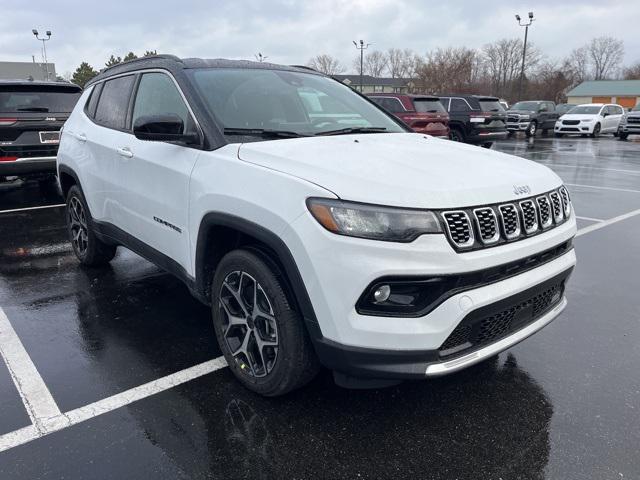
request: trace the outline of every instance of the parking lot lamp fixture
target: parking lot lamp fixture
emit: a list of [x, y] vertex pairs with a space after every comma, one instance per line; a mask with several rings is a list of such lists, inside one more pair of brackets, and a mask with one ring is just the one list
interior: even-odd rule
[[521, 71], [519, 83], [519, 87], [518, 100], [522, 100], [523, 90], [523, 82], [525, 66], [526, 51], [528, 34], [528, 29], [534, 21], [534, 16], [533, 12], [528, 12], [528, 19], [529, 19], [527, 23], [523, 23], [521, 18], [517, 13], [515, 16], [518, 23], [521, 27], [525, 27], [525, 32], [523, 50]]
[[261, 53], [257, 53], [255, 56], [256, 60], [261, 63], [267, 59], [268, 57], [269, 56], [265, 56]]
[[45, 67], [46, 75], [46, 80], [49, 81], [50, 79], [50, 74], [48, 64], [46, 49], [46, 41], [50, 40], [51, 35], [51, 31], [49, 30], [46, 31], [46, 37], [39, 38], [39, 33], [37, 29], [32, 29], [32, 33], [33, 33], [37, 40], [42, 41], [42, 54]]
[[363, 58], [364, 50], [368, 48], [370, 44], [369, 43], [365, 44], [363, 40], [359, 40], [359, 44], [355, 41], [352, 42], [355, 46], [360, 52], [360, 91], [362, 94], [363, 90]]

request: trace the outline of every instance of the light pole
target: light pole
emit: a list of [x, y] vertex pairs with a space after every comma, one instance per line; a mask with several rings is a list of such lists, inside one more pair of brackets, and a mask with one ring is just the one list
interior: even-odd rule
[[46, 71], [46, 81], [50, 80], [50, 76], [46, 51], [46, 41], [50, 40], [51, 35], [51, 31], [49, 30], [46, 31], [46, 38], [41, 38], [38, 36], [39, 34], [37, 29], [33, 29], [32, 32], [38, 41], [42, 41], [43, 45], [42, 47], [43, 57], [44, 62]]
[[265, 56], [261, 53], [257, 53], [259, 54], [254, 55], [257, 61], [261, 63], [268, 58], [270, 57], [266, 56]]
[[370, 44], [368, 42], [365, 46], [365, 44], [363, 40], [359, 40], [359, 45], [356, 41], [352, 41], [355, 46], [360, 52], [360, 92], [363, 93], [363, 60], [364, 50], [368, 48]]
[[515, 15], [516, 19], [521, 27], [525, 27], [525, 33], [523, 49], [522, 62], [520, 78], [519, 83], [519, 96], [518, 100], [522, 100], [522, 94], [524, 73], [527, 42], [528, 33], [528, 29], [534, 21], [534, 16], [533, 12], [528, 12], [528, 19], [529, 17], [528, 23], [522, 23], [521, 18], [518, 14]]

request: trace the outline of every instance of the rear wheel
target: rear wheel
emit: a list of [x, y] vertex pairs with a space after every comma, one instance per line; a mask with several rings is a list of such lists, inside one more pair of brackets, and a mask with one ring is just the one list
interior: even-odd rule
[[620, 132], [619, 132], [618, 136], [619, 140], [627, 140], [628, 137], [628, 133]]
[[537, 131], [537, 124], [535, 121], [531, 121], [529, 125], [525, 131], [525, 133], [527, 137], [534, 137]]
[[593, 132], [589, 135], [593, 138], [597, 138], [600, 134], [601, 129], [601, 125], [598, 123], [597, 123], [594, 128]]
[[107, 244], [98, 239], [92, 227], [92, 220], [84, 197], [80, 189], [75, 185], [70, 188], [67, 197], [66, 212], [67, 228], [72, 247], [76, 256], [81, 264], [88, 266], [96, 266], [105, 265], [115, 257], [117, 246]]
[[319, 364], [304, 325], [302, 317], [293, 303], [289, 301], [286, 283], [277, 266], [259, 252], [241, 249], [230, 252], [221, 261], [216, 270], [212, 284], [212, 313], [215, 332], [220, 347], [232, 372], [241, 383], [254, 392], [267, 396], [283, 395], [308, 383], [318, 372]]
[[464, 134], [461, 129], [456, 128], [452, 128], [450, 132], [450, 140], [458, 142], [465, 142], [465, 138]]
[[486, 142], [482, 144], [482, 147], [489, 149], [492, 147], [493, 143], [494, 142]]

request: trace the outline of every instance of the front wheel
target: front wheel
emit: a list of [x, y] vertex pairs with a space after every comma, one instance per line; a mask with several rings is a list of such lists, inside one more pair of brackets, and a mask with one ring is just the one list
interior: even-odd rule
[[91, 267], [105, 265], [113, 259], [116, 253], [117, 246], [104, 243], [98, 238], [93, 230], [91, 216], [82, 192], [78, 186], [74, 185], [70, 189], [67, 196], [66, 211], [67, 229], [74, 252], [81, 264]]
[[596, 138], [600, 135], [601, 127], [601, 126], [598, 122], [598, 124], [596, 124], [593, 131], [590, 135], [592, 138]]
[[628, 134], [629, 133], [619, 132], [618, 136], [619, 140], [623, 140], [621, 141], [627, 140], [628, 136]]
[[525, 133], [527, 137], [534, 137], [537, 131], [537, 124], [535, 121], [531, 121], [529, 125], [525, 131]]
[[258, 251], [239, 249], [228, 253], [220, 262], [216, 270], [212, 284], [212, 313], [215, 332], [220, 347], [231, 370], [237, 379], [250, 390], [265, 396], [283, 395], [308, 383], [318, 372], [319, 364], [300, 314], [287, 293], [287, 287], [279, 268], [267, 257]]
[[456, 128], [452, 128], [450, 132], [450, 140], [457, 142], [465, 142], [465, 138], [464, 134], [461, 130]]

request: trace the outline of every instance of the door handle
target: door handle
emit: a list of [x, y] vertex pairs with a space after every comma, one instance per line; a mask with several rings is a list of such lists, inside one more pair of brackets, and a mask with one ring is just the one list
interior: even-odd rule
[[75, 137], [78, 140], [82, 142], [86, 142], [87, 140], [87, 138], [85, 134], [76, 134]]
[[133, 156], [133, 152], [127, 147], [122, 147], [117, 149], [118, 154], [123, 157], [128, 158], [132, 158]]

